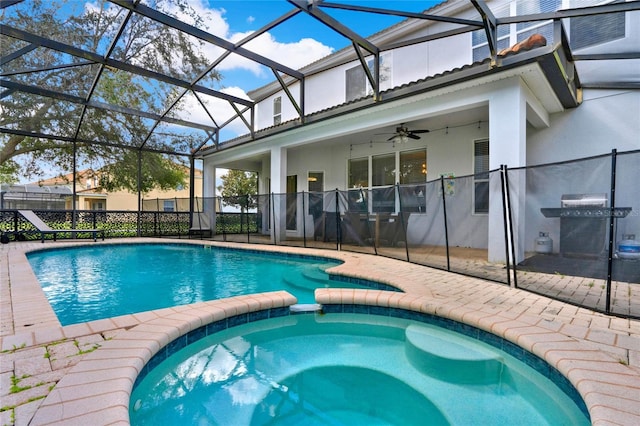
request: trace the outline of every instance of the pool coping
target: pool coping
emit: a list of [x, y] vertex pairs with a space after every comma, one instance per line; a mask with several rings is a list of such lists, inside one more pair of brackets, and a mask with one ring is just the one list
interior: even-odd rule
[[[405, 262], [350, 252], [336, 252], [290, 247], [211, 243], [232, 248], [308, 254], [341, 260], [345, 263], [330, 269], [333, 273], [360, 279], [380, 281], [402, 289], [405, 293], [376, 290], [322, 289], [315, 291], [318, 304], [354, 304], [398, 308], [435, 315], [479, 328], [503, 338], [540, 357], [563, 374], [579, 392], [588, 408], [593, 424], [640, 424], [640, 322], [628, 320], [627, 330], [601, 327], [584, 327], [565, 322], [566, 318], [550, 318], [532, 309], [501, 309], [501, 303], [488, 303], [498, 297], [518, 297], [525, 301], [532, 294], [501, 285], [448, 273]], [[31, 424], [127, 424], [130, 393], [138, 373], [155, 353], [174, 339], [208, 323], [240, 314], [293, 305], [296, 298], [285, 292], [273, 292], [200, 303], [76, 325], [61, 327], [44, 308], [36, 319], [37, 325], [2, 338], [2, 349], [25, 345], [29, 347], [60, 339], [84, 335], [101, 330], [120, 329], [112, 339], [104, 342], [100, 348], [88, 354], [62, 377], [36, 410]], [[45, 304], [51, 310], [28, 265], [25, 252], [39, 248], [31, 244], [9, 252], [9, 278], [12, 284], [12, 292], [14, 316], [21, 321], [20, 307], [26, 303]], [[602, 319], [603, 315], [573, 307], [572, 312]], [[448, 289], [430, 286], [425, 280], [440, 280]], [[566, 304], [548, 299], [545, 303], [562, 309]], [[167, 240], [141, 239], [137, 242], [167, 243]], [[189, 242], [175, 240], [180, 243], [211, 244], [207, 242]]]

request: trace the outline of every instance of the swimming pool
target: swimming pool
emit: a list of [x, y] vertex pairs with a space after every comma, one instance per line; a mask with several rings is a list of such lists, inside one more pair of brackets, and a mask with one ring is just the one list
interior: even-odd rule
[[43, 250], [28, 253], [27, 258], [61, 324], [66, 325], [140, 312], [245, 294], [285, 289], [298, 298], [299, 303], [314, 303], [313, 292], [315, 288], [326, 287], [367, 288], [360, 283], [331, 280], [325, 270], [342, 262], [326, 258], [231, 249], [191, 244], [144, 243], [140, 244], [105, 244]]
[[551, 380], [509, 354], [481, 341], [428, 323], [402, 318], [360, 314], [329, 313], [286, 316], [258, 321], [217, 331], [176, 351], [162, 362], [154, 364], [135, 385], [130, 402], [130, 420], [133, 425], [160, 424], [223, 424], [244, 425], [257, 424], [354, 425], [367, 424], [428, 425], [451, 424], [455, 425], [554, 424], [589, 425], [589, 419], [572, 399]]

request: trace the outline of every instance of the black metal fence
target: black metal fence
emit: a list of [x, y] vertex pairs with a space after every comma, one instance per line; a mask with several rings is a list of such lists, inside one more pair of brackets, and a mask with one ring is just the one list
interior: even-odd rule
[[[236, 197], [196, 198], [193, 203], [194, 213], [189, 212], [189, 200], [175, 200], [176, 211], [149, 211], [166, 205], [162, 200], [150, 200], [143, 212], [77, 211], [75, 219], [71, 211], [35, 211], [52, 228], [104, 228], [107, 237], [140, 236], [192, 237], [244, 243], [270, 244], [352, 251], [384, 256], [506, 284], [577, 305], [620, 316], [640, 318], [640, 165], [640, 151], [613, 153], [575, 161], [512, 169], [504, 167], [481, 175], [445, 177], [426, 183], [375, 188]], [[1, 211], [0, 228], [7, 235], [20, 235], [34, 239], [33, 227], [14, 211]]]
[[[54, 229], [101, 229], [105, 231], [105, 237], [134, 237], [138, 236], [151, 237], [171, 236], [178, 237], [189, 235], [189, 222], [191, 216], [189, 212], [148, 212], [122, 211], [78, 211], [74, 212], [70, 210], [33, 210], [48, 226]], [[0, 230], [7, 241], [16, 240], [38, 240], [40, 237], [37, 229], [19, 214], [18, 210], [1, 210], [0, 215]], [[60, 233], [57, 238], [86, 238], [91, 234], [78, 232], [69, 234]]]

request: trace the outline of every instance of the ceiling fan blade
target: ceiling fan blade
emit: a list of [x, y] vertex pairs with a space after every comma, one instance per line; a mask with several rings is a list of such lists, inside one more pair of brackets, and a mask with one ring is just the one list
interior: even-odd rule
[[420, 136], [415, 135], [413, 132], [411, 132], [406, 135], [406, 136], [412, 139], [418, 140], [419, 138], [420, 140]]
[[387, 139], [387, 141], [391, 141], [395, 139], [397, 136], [398, 135], [395, 135]]
[[427, 129], [422, 129], [424, 130], [414, 130], [410, 133], [428, 133], [431, 131]]

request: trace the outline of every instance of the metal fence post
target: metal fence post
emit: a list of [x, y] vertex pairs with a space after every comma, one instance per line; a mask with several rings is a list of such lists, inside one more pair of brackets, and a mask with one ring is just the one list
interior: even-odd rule
[[[407, 229], [408, 227], [408, 219], [405, 227], [404, 214], [402, 207], [402, 198], [400, 192], [400, 187], [398, 182], [395, 186], [397, 195], [399, 202], [399, 209], [398, 216], [400, 220], [404, 236], [405, 248], [406, 254], [406, 258], [407, 262], [409, 262], [408, 235]], [[377, 255], [377, 250], [376, 253]]]
[[306, 235], [306, 218], [305, 197], [305, 192], [303, 189], [302, 194], [302, 209], [303, 237], [303, 245], [306, 249], [307, 246]]
[[272, 221], [272, 229], [274, 245], [277, 245], [277, 231], [276, 227], [275, 206], [275, 194], [273, 191], [271, 194], [271, 205], [272, 215], [271, 213]]
[[221, 197], [220, 216], [221, 225], [223, 237], [223, 241], [227, 242], [226, 231], [226, 226], [224, 216], [223, 205], [222, 205], [224, 202], [224, 197]]
[[506, 198], [505, 184], [506, 186], [505, 177], [506, 172], [505, 169], [506, 165], [500, 165], [500, 170], [499, 170], [501, 181], [501, 187], [503, 222], [504, 233], [505, 255], [506, 268], [507, 280], [507, 285], [511, 286], [510, 258], [509, 251], [509, 243], [508, 220], [508, 215], [507, 211], [509, 208]]
[[614, 240], [615, 238], [614, 231], [615, 233], [614, 222], [616, 180], [617, 154], [617, 150], [613, 149], [611, 153], [611, 173], [610, 196], [611, 200], [609, 214], [609, 230], [608, 253], [607, 280], [606, 287], [606, 302], [605, 313], [610, 315], [611, 305], [611, 293], [613, 261]]
[[511, 253], [513, 264], [513, 276], [514, 288], [518, 288], [517, 275], [517, 263], [515, 247], [515, 234], [513, 228], [513, 221], [511, 205], [510, 192], [510, 188], [508, 174], [508, 169], [507, 165], [504, 165], [504, 172], [506, 199], [507, 204], [508, 208], [507, 212], [508, 214], [509, 228], [511, 247]]
[[178, 205], [177, 201], [177, 197], [174, 197], [174, 210], [176, 214], [176, 229], [178, 234], [178, 238], [180, 238], [180, 219]]
[[335, 208], [336, 230], [336, 250], [340, 251], [341, 241], [340, 223], [339, 202], [339, 190], [340, 189], [336, 188], [335, 193], [336, 193], [335, 198]]
[[447, 215], [444, 180], [444, 175], [440, 176], [443, 207], [444, 228], [445, 234], [445, 243], [447, 263], [447, 271], [450, 271], [450, 260], [449, 245], [448, 234]]

